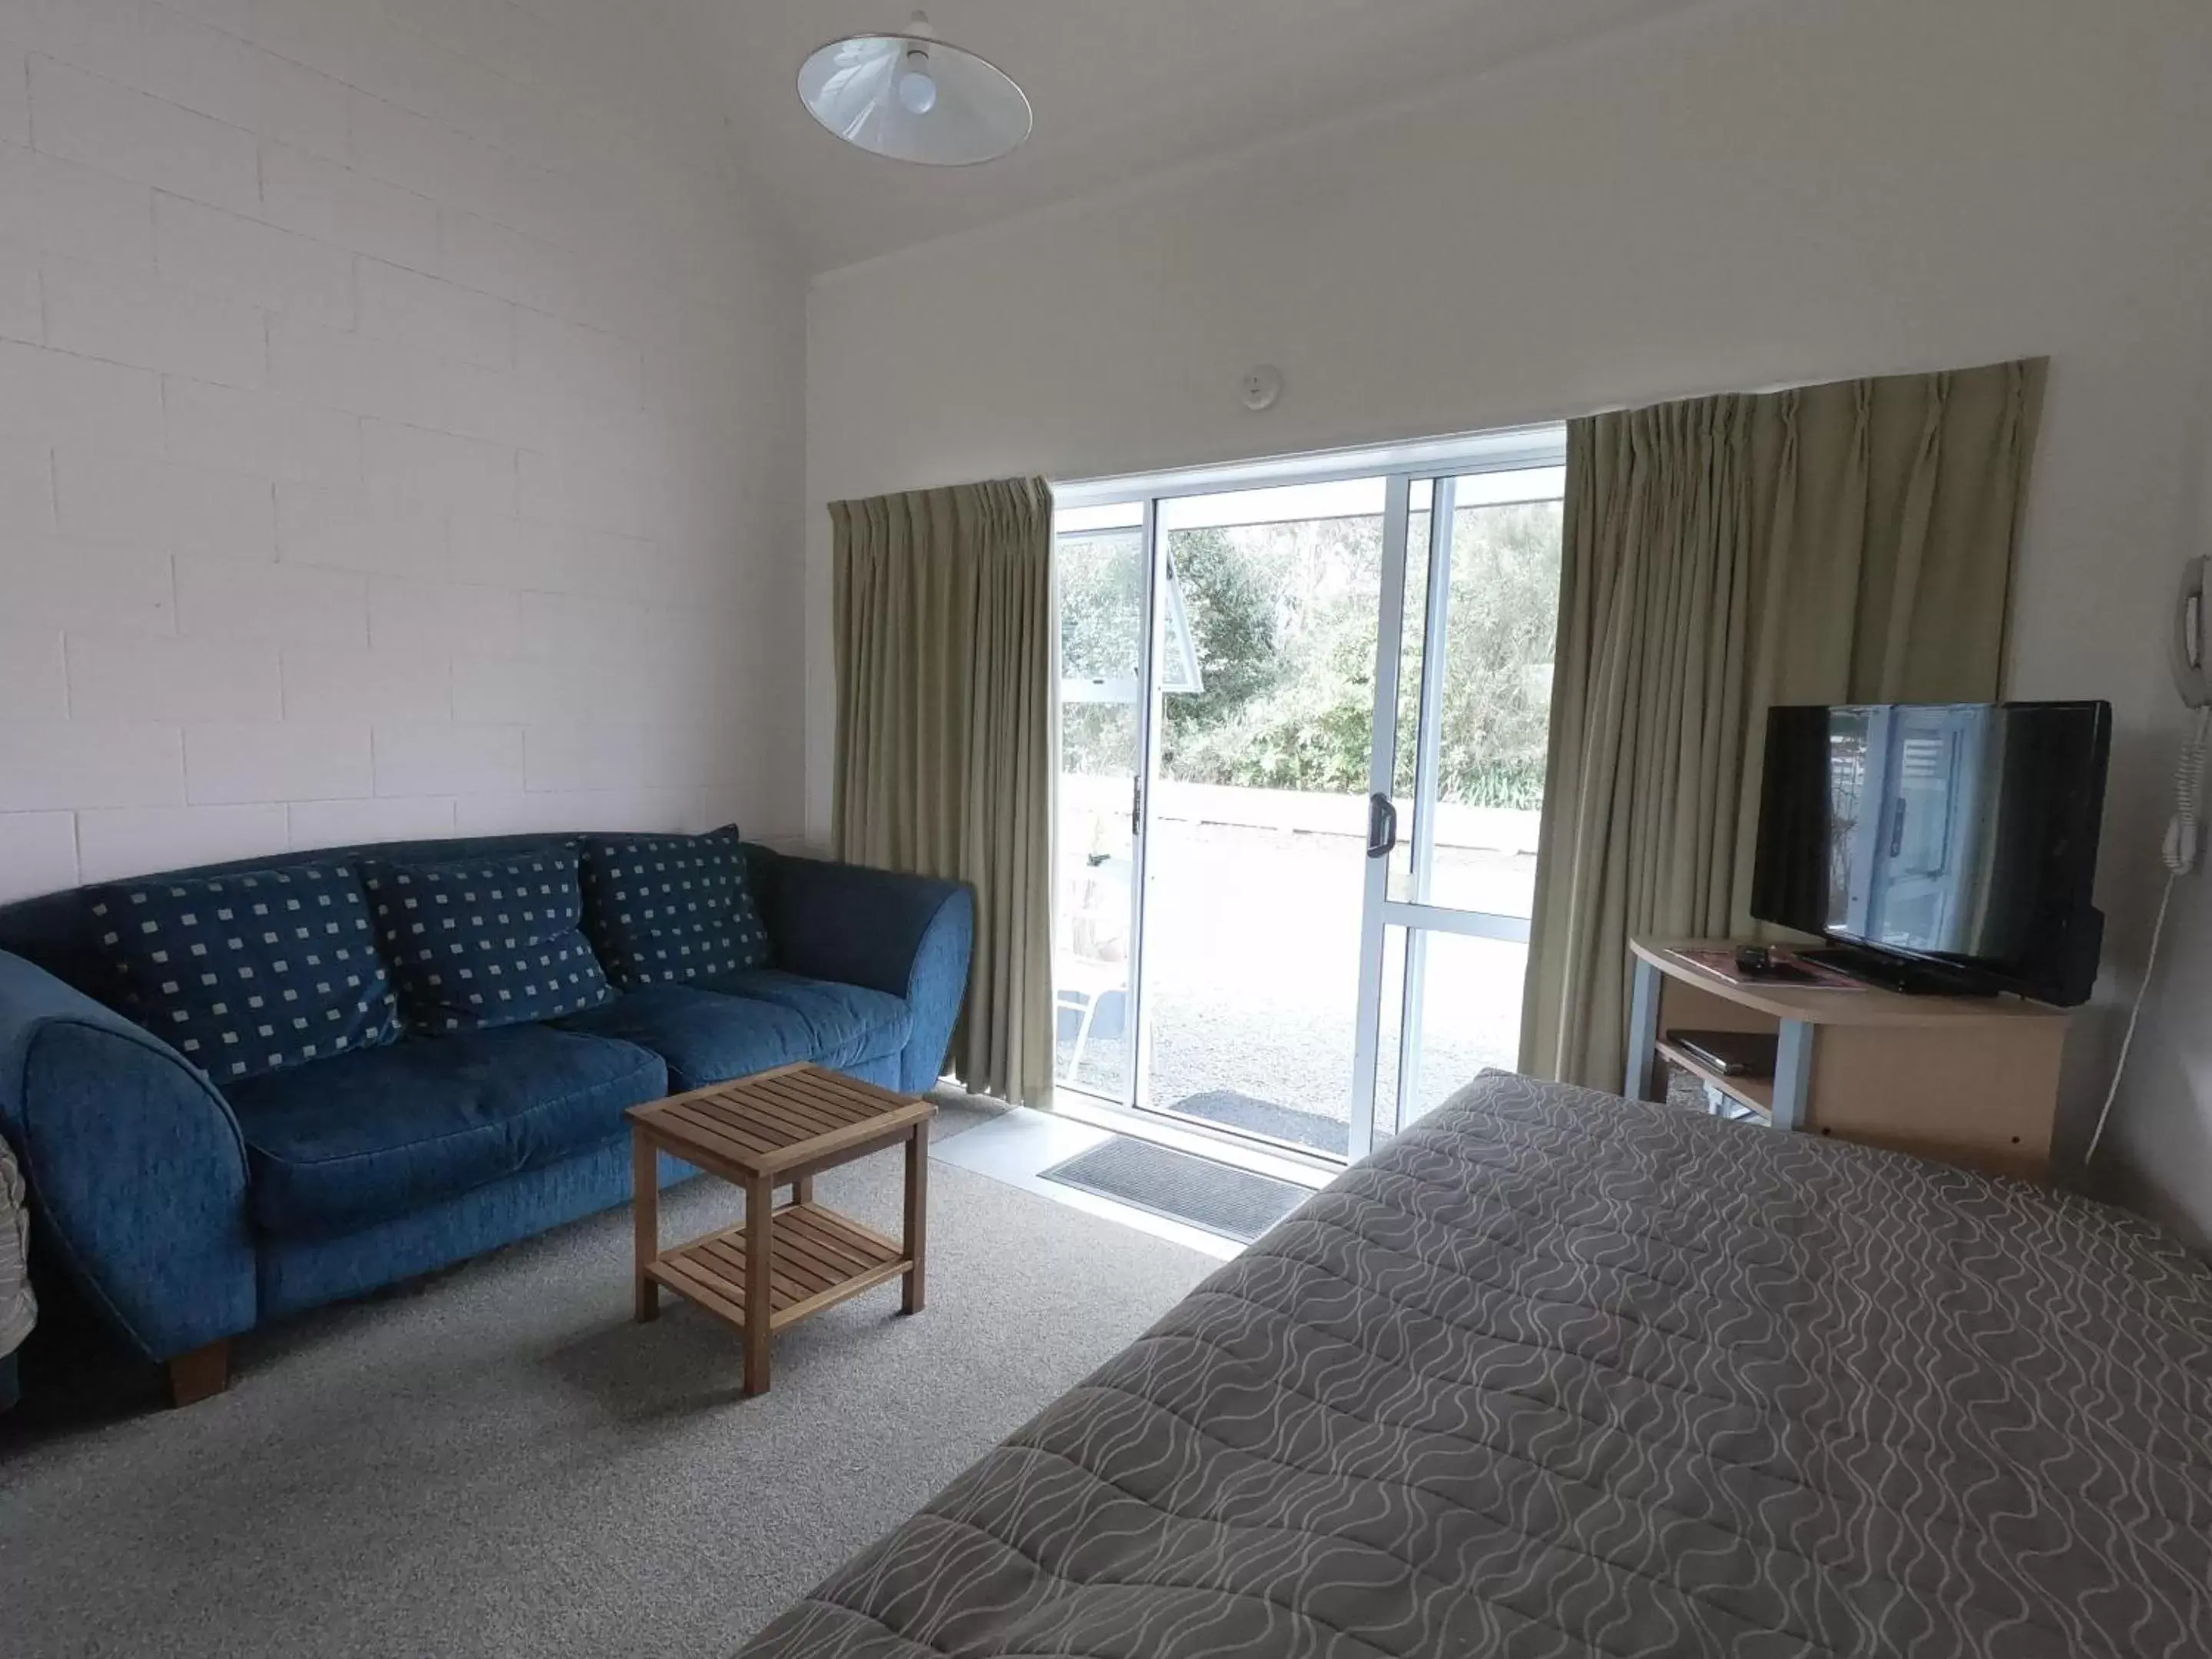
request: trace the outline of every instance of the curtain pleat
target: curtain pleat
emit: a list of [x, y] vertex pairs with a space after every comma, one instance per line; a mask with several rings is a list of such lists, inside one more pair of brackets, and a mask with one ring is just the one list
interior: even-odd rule
[[2002, 679], [2008, 595], [2048, 368], [2040, 359], [1975, 369], [1692, 400], [1570, 422], [1558, 655], [1522, 1038], [1524, 1071], [1614, 1090], [1624, 1075], [1630, 937], [1755, 937], [1748, 905], [1767, 709], [1780, 703], [1994, 700]]
[[1042, 479], [993, 482], [832, 504], [837, 720], [833, 823], [836, 855], [855, 862], [966, 881], [975, 893], [976, 934], [968, 999], [952, 1042], [953, 1067], [966, 1086], [1018, 1102], [1041, 1097], [1051, 1085], [1052, 1053], [1049, 902], [1053, 683], [1049, 490]]

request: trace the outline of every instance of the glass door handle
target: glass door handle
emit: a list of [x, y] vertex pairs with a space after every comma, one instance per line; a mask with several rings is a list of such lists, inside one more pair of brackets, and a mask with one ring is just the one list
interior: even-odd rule
[[1370, 859], [1386, 857], [1397, 845], [1397, 813], [1394, 803], [1386, 794], [1376, 793], [1370, 795], [1370, 821], [1366, 854]]

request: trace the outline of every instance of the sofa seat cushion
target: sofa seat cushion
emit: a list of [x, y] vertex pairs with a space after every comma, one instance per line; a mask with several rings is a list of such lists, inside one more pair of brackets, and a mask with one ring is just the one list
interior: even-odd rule
[[653, 1051], [666, 1062], [671, 1092], [681, 1092], [816, 1057], [813, 1030], [799, 1014], [770, 1003], [714, 993], [685, 985], [658, 985], [624, 993], [611, 1004], [561, 1020], [562, 1030], [618, 1039]]
[[852, 1066], [902, 1050], [912, 1034], [912, 1016], [903, 998], [845, 982], [814, 979], [769, 969], [749, 969], [715, 976], [704, 983], [707, 988], [775, 1006], [793, 1014], [805, 1023], [810, 1040], [809, 1059], [831, 1067]]
[[239, 1082], [226, 1091], [248, 1147], [250, 1211], [263, 1230], [280, 1235], [333, 1235], [396, 1217], [520, 1172], [550, 1164], [623, 1136], [624, 1109], [666, 1094], [666, 1068], [657, 1054], [630, 1044], [542, 1025], [514, 1025], [437, 1037], [410, 1037], [387, 1047]]

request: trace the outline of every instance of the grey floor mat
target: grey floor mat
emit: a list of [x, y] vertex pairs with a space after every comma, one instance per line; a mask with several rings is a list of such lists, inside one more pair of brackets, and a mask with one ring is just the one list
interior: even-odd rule
[[1119, 1136], [1040, 1172], [1042, 1177], [1146, 1210], [1245, 1243], [1255, 1240], [1311, 1194], [1310, 1188], [1242, 1170], [1230, 1165], [1134, 1139]]

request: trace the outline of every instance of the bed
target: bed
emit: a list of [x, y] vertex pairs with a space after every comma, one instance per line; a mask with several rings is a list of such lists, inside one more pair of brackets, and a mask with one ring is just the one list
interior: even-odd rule
[[1161, 1659], [1203, 1655], [2072, 1656], [2212, 1655], [2212, 1270], [2153, 1226], [2106, 1207], [1883, 1152], [1492, 1073], [1333, 1184], [753, 1640], [748, 1659], [1056, 1654]]

